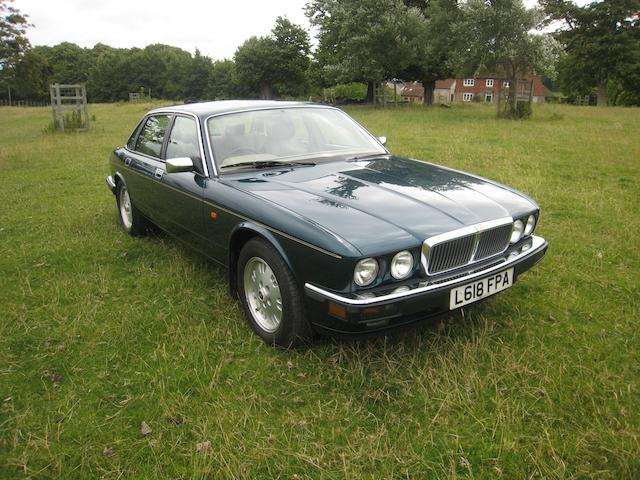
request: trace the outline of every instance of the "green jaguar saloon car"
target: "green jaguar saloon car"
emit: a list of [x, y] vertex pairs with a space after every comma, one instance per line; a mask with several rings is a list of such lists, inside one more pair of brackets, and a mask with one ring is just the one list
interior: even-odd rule
[[126, 145], [112, 151], [107, 185], [114, 194], [121, 227], [130, 235], [143, 235], [152, 224], [228, 269], [229, 291], [239, 298], [250, 326], [268, 344], [287, 348], [308, 340], [315, 334], [360, 334], [386, 331], [452, 312], [513, 286], [518, 277], [544, 257], [548, 242], [534, 234], [540, 209], [532, 199], [513, 189], [490, 180], [423, 161], [393, 156], [385, 147], [385, 138], [376, 138], [338, 108], [298, 102], [254, 101], [220, 101], [161, 108], [148, 112], [133, 131]]

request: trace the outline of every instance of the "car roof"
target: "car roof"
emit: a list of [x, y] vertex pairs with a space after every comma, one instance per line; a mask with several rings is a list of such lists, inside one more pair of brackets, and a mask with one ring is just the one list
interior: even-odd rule
[[217, 101], [185, 104], [163, 107], [152, 110], [147, 113], [154, 113], [171, 111], [192, 114], [200, 117], [205, 118], [211, 115], [267, 108], [276, 108], [296, 106], [313, 105], [307, 102], [290, 101], [255, 100], [223, 100]]

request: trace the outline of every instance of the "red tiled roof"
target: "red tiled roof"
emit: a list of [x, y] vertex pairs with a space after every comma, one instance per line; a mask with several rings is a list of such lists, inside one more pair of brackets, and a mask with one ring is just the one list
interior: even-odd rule
[[405, 83], [401, 93], [402, 96], [413, 97], [424, 97], [424, 89], [420, 82], [413, 82]]
[[453, 84], [455, 80], [456, 79], [451, 78], [449, 79], [441, 80], [437, 80], [435, 86], [435, 88], [440, 89], [450, 89]]

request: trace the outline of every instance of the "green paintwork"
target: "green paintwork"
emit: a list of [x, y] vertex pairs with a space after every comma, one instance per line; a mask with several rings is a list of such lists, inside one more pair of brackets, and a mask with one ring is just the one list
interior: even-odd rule
[[[354, 264], [363, 257], [376, 256], [384, 267], [394, 254], [408, 248], [418, 258], [421, 245], [426, 238], [466, 226], [507, 216], [518, 217], [538, 211], [538, 207], [530, 198], [509, 188], [482, 178], [419, 161], [383, 155], [360, 161], [349, 161], [339, 157], [310, 166], [271, 168], [206, 177], [193, 172], [164, 173], [164, 162], [121, 148], [114, 151], [111, 164], [113, 176], [128, 184], [132, 200], [143, 213], [162, 228], [223, 265], [232, 265], [234, 239], [248, 229], [256, 232], [271, 241], [289, 265], [301, 286], [308, 282], [334, 291], [349, 292], [355, 289], [352, 278]], [[179, 111], [190, 111], [203, 121], [212, 110], [199, 104], [194, 107], [185, 106]], [[223, 109], [249, 108], [257, 102], [241, 102], [241, 107], [231, 103], [224, 103]], [[207, 144], [202, 142], [209, 171], [214, 172]], [[387, 274], [380, 278], [373, 286], [393, 282]], [[211, 211], [216, 213], [215, 220], [211, 218]], [[420, 274], [416, 266], [414, 278]]]

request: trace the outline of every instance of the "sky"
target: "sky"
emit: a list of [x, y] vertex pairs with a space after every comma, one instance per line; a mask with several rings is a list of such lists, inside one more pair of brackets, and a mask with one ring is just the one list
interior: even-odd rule
[[[30, 22], [36, 26], [28, 30], [27, 35], [32, 45], [54, 45], [66, 41], [90, 48], [99, 43], [121, 48], [142, 47], [156, 42], [176, 46], [193, 54], [197, 47], [202, 54], [216, 60], [232, 58], [236, 48], [252, 35], [268, 35], [278, 16], [285, 16], [291, 21], [309, 30], [310, 26], [303, 10], [308, 0], [94, 0], [15, 0], [13, 5], [29, 17]], [[536, 0], [525, 0], [526, 6], [533, 6]], [[590, 0], [577, 0], [578, 5], [583, 5]]]
[[29, 16], [29, 21], [36, 26], [26, 32], [32, 45], [54, 45], [67, 40], [83, 47], [93, 47], [97, 42], [120, 48], [141, 47], [155, 43], [161, 43], [179, 47], [192, 53], [198, 48], [202, 54], [216, 60], [233, 57], [236, 48], [253, 35], [268, 35], [278, 16], [285, 16], [291, 21], [308, 29], [310, 26], [303, 9], [308, 0], [134, 0], [14, 0], [13, 6]]

